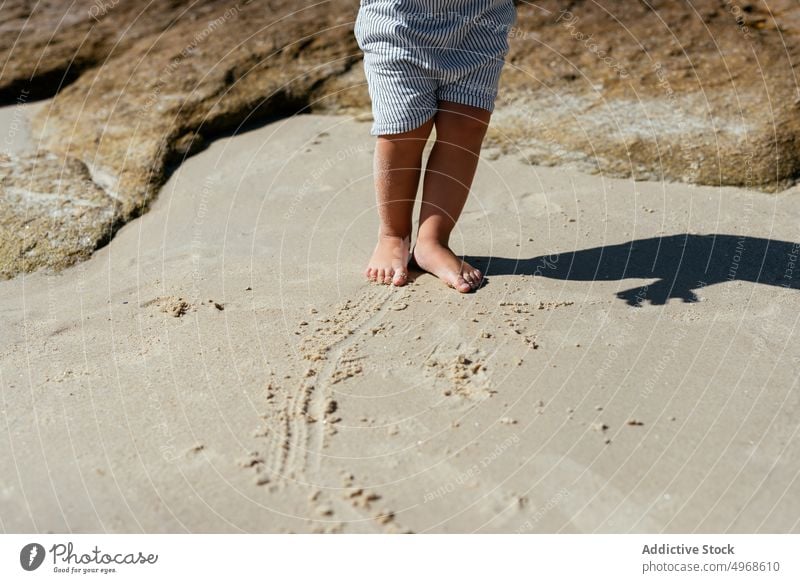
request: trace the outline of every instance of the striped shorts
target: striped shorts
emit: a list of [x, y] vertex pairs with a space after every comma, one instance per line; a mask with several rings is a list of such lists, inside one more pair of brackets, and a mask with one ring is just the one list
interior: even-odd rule
[[370, 133], [376, 135], [401, 133], [415, 129], [433, 117], [441, 99], [493, 111], [500, 75], [508, 50], [508, 32], [517, 19], [513, 0], [361, 0], [354, 31], [356, 40], [364, 55], [364, 68], [371, 100], [374, 120]]

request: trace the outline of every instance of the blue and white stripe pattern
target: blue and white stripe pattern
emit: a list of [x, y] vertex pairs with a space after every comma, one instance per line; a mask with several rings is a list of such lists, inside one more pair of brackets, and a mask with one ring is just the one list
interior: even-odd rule
[[493, 111], [499, 78], [508, 49], [508, 33], [517, 18], [513, 0], [361, 0], [354, 33], [359, 46], [364, 53], [364, 65], [373, 112], [374, 120], [370, 133], [374, 135], [401, 133], [418, 127], [434, 115], [440, 100], [451, 101]]

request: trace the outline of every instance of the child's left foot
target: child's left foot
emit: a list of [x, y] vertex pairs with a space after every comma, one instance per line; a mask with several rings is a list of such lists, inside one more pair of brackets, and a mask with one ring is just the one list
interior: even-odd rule
[[446, 246], [435, 240], [417, 240], [412, 253], [414, 260], [420, 268], [434, 275], [461, 293], [467, 293], [476, 289], [480, 286], [483, 277], [482, 273], [458, 257]]

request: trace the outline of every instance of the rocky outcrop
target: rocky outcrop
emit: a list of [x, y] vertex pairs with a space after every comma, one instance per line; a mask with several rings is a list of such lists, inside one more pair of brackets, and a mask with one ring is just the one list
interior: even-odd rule
[[[111, 55], [120, 55], [139, 40], [159, 34], [168, 29], [173, 21], [183, 16], [189, 3], [182, 0], [163, 0], [148, 10], [141, 3], [116, 0], [80, 0], [72, 2], [36, 2], [29, 0], [6, 0], [2, 7], [2, 34], [0, 38], [0, 52], [3, 56], [4, 67], [0, 76], [0, 103], [14, 103], [22, 95], [29, 99], [39, 99], [52, 96], [75, 80], [86, 70], [100, 64]], [[191, 13], [199, 17], [215, 7], [202, 2]]]
[[[35, 123], [44, 153], [37, 159], [4, 159], [0, 192], [2, 276], [47, 266], [61, 267], [86, 256], [120, 225], [146, 210], [172, 166], [223, 132], [235, 131], [241, 124], [304, 111], [364, 114], [369, 106], [359, 50], [351, 31], [359, 2], [350, 0], [322, 3], [305, 0], [201, 1], [171, 0], [148, 5], [112, 0], [77, 0], [68, 6], [13, 0], [5, 4], [1, 48], [6, 66], [0, 77], [0, 99], [7, 102], [56, 94], [50, 106], [42, 109]], [[800, 50], [800, 11], [795, 0], [769, 0], [769, 4], [728, 0], [697, 0], [690, 5], [662, 0], [609, 0], [560, 2], [547, 0], [534, 3], [521, 2], [488, 144], [538, 164], [574, 164], [585, 170], [621, 176], [743, 186], [774, 191], [791, 184], [800, 174], [800, 105], [792, 66]], [[61, 212], [33, 192], [49, 192], [72, 211]], [[51, 171], [62, 166], [72, 169], [53, 183]], [[77, 208], [85, 209], [85, 219], [76, 219]], [[30, 174], [30, 193], [21, 192]]]
[[43, 267], [62, 268], [87, 257], [107, 240], [119, 215], [119, 203], [93, 182], [85, 165], [75, 158], [61, 159], [49, 153], [21, 157], [0, 155], [0, 250], [0, 277], [9, 278], [20, 272], [28, 272]]
[[[6, 97], [18, 89], [25, 95], [42, 95], [47, 90], [34, 88], [50, 82], [70, 66], [66, 57], [72, 49], [81, 55], [87, 36], [95, 48], [81, 62], [97, 62], [61, 91], [34, 122], [46, 164], [20, 159], [8, 162], [7, 179], [17, 190], [0, 185], [4, 229], [0, 230], [2, 249], [0, 274], [7, 276], [45, 266], [59, 268], [88, 256], [95, 247], [110, 238], [116, 228], [145, 210], [172, 167], [216, 136], [251, 121], [345, 104], [348, 97], [331, 98], [328, 86], [337, 84], [362, 58], [351, 30], [357, 3], [349, 2], [349, 10], [333, 11], [315, 2], [171, 2], [165, 14], [160, 4], [147, 9], [135, 4], [75, 2], [66, 25], [55, 34], [62, 49], [52, 49], [40, 38], [46, 66], [26, 70], [40, 44], [30, 39], [20, 51], [20, 61], [4, 83]], [[74, 222], [70, 213], [58, 214], [30, 204], [39, 188], [36, 176], [27, 197], [19, 194], [19, 185], [26, 183], [30, 168], [41, 168], [47, 181], [61, 163], [66, 168], [82, 168], [84, 172], [66, 172], [60, 179], [63, 188], [47, 190], [60, 200], [52, 204], [70, 204], [72, 193], [85, 189], [94, 196], [104, 192], [104, 212], [94, 213], [92, 225]], [[46, 10], [34, 13], [26, 26], [44, 35], [55, 16]], [[363, 109], [369, 104], [363, 91], [353, 91], [352, 106]], [[133, 38], [119, 34], [141, 18]], [[51, 245], [40, 242], [52, 233], [60, 233]], [[21, 216], [26, 217], [26, 230], [15, 229]], [[99, 24], [92, 24], [98, 6], [102, 6]], [[16, 47], [9, 56], [14, 61], [18, 54]]]
[[189, 12], [171, 25], [166, 34], [145, 38], [98, 67], [85, 73], [80, 80], [58, 94], [46, 116], [40, 116], [38, 125], [45, 148], [86, 161], [96, 182], [121, 202], [124, 221], [142, 210], [161, 184], [168, 166], [201, 148], [207, 140], [249, 121], [306, 111], [326, 80], [338, 77], [358, 62], [357, 45], [344, 40], [350, 35], [350, 16], [314, 8], [302, 9], [297, 2], [283, 2], [284, 10], [265, 11], [263, 3], [255, 2], [244, 5], [216, 2], [217, 11], [206, 10], [202, 17]]
[[800, 174], [800, 92], [793, 66], [800, 58], [800, 5], [794, 0], [751, 2], [732, 0], [701, 0], [690, 4], [659, 0], [636, 2], [624, 0], [602, 0], [595, 2], [537, 2], [537, 7], [520, 6], [517, 27], [512, 33], [512, 49], [503, 80], [503, 92], [490, 139], [508, 151], [518, 150], [533, 163], [550, 164], [572, 162], [587, 170], [640, 179], [675, 180], [714, 185], [733, 185], [773, 191], [788, 187]]

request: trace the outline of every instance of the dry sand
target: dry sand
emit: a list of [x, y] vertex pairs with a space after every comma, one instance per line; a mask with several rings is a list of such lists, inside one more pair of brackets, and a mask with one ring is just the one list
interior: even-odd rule
[[[366, 284], [360, 274], [374, 243], [376, 222], [371, 183], [372, 146], [367, 124], [340, 117], [305, 115], [216, 141], [176, 169], [149, 213], [127, 225], [89, 261], [57, 274], [36, 273], [0, 283], [0, 410], [0, 527], [7, 532], [410, 532], [800, 532], [800, 420], [799, 265], [789, 265], [799, 235], [800, 189], [773, 195], [737, 189], [612, 180], [557, 168], [533, 167], [487, 150], [453, 244], [489, 272], [488, 284], [475, 294], [459, 295], [424, 273], [402, 289]], [[776, 240], [761, 270], [766, 240]]]

